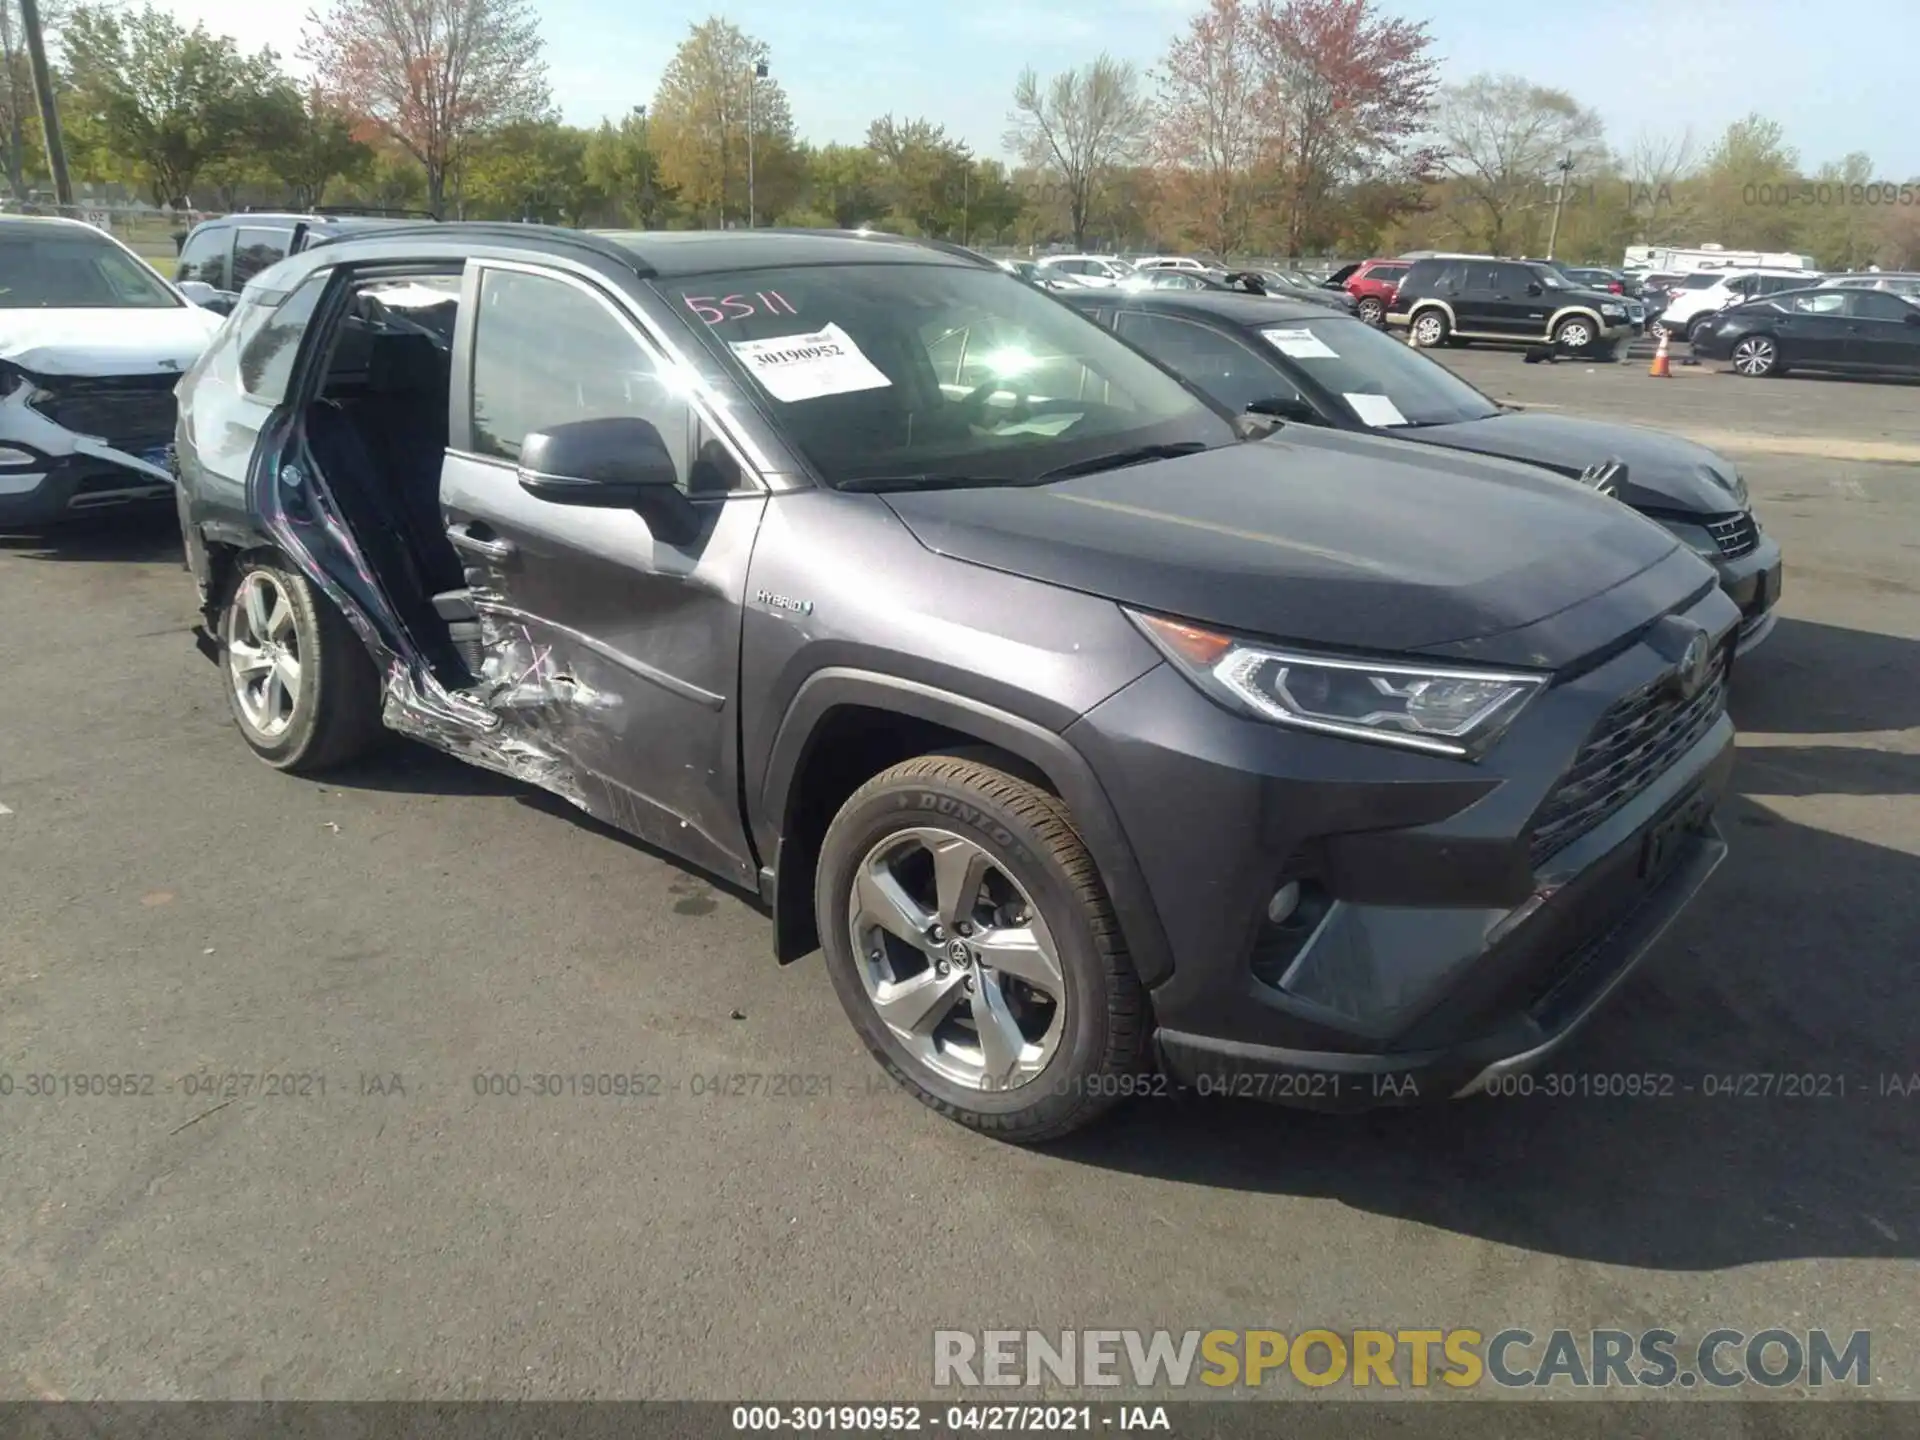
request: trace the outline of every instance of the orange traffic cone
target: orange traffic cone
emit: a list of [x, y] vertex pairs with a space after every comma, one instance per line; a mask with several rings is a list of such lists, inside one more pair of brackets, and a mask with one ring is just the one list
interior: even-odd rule
[[1653, 378], [1670, 378], [1669, 342], [1667, 334], [1663, 331], [1658, 340], [1657, 348], [1648, 373]]

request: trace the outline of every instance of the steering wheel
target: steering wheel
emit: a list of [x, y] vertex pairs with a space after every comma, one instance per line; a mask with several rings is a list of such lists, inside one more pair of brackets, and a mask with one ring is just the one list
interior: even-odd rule
[[[1064, 397], [1050, 397], [1036, 401], [1026, 396], [1016, 394], [1010, 417], [1012, 423], [1022, 423], [1038, 415], [1086, 410], [1086, 402]], [[992, 380], [974, 388], [955, 403], [970, 427], [984, 421], [987, 403], [991, 396], [1004, 387], [1004, 381]]]

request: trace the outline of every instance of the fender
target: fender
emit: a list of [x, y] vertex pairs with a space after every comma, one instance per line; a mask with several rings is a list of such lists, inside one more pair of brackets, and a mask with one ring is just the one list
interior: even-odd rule
[[1448, 301], [1437, 298], [1423, 298], [1414, 302], [1408, 313], [1408, 324], [1412, 323], [1422, 310], [1436, 307], [1445, 313], [1450, 330], [1456, 328], [1454, 309]]
[[1595, 340], [1599, 339], [1601, 335], [1608, 327], [1604, 319], [1590, 306], [1579, 304], [1564, 306], [1551, 314], [1546, 324], [1545, 332], [1549, 337], [1564, 318], [1573, 315], [1577, 315], [1590, 319], [1596, 328]]
[[773, 907], [778, 933], [787, 933], [781, 918], [795, 906], [812, 907], [810, 887], [782, 883], [780, 859], [795, 782], [822, 721], [836, 708], [858, 706], [898, 713], [949, 728], [1000, 748], [1035, 766], [1047, 777], [1071, 811], [1074, 825], [1097, 866], [1141, 981], [1151, 987], [1172, 973], [1171, 952], [1137, 861], [1097, 776], [1081, 755], [1057, 733], [1015, 714], [939, 689], [892, 676], [852, 668], [828, 667], [809, 676], [796, 693], [772, 742], [757, 807], [763, 827], [777, 831], [772, 845], [761, 850], [774, 856], [773, 874], [762, 878], [763, 899]]

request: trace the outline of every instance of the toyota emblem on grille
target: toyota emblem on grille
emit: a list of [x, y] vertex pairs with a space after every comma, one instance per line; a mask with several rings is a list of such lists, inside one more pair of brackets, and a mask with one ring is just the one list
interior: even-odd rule
[[1676, 685], [1682, 697], [1689, 700], [1698, 695], [1706, 686], [1710, 675], [1711, 651], [1706, 633], [1700, 630], [1690, 638], [1674, 675]]

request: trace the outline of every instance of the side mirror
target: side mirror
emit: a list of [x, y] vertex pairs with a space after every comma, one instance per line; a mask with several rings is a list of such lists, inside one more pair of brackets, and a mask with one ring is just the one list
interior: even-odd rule
[[698, 513], [678, 487], [678, 467], [655, 425], [636, 417], [604, 417], [560, 424], [528, 434], [522, 442], [517, 472], [518, 483], [530, 495], [556, 505], [635, 510], [667, 539], [678, 539], [692, 527]]
[[1540, 282], [1536, 281], [1527, 283], [1526, 292], [1529, 296], [1539, 296], [1544, 294], [1544, 288]]
[[1915, 326], [1920, 326], [1920, 308], [1915, 308], [1903, 316], [1903, 320], [1905, 324]]

